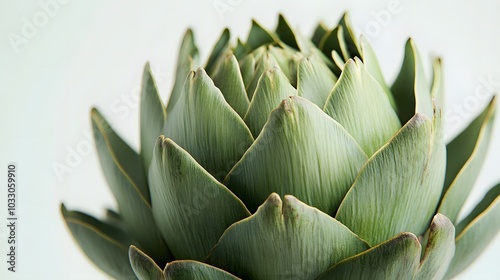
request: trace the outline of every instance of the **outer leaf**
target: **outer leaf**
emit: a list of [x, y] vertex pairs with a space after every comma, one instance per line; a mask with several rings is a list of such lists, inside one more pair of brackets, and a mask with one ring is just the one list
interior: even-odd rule
[[290, 194], [323, 211], [330, 214], [334, 213], [355, 177], [367, 158], [352, 137], [336, 122], [328, 116], [312, 103], [302, 98], [293, 96], [288, 99], [282, 101], [281, 105], [271, 113], [270, 117], [258, 138], [227, 176], [224, 182], [247, 206], [253, 212], [273, 191], [281, 195]]
[[435, 210], [441, 190], [429, 182], [428, 177], [433, 178], [426, 169], [431, 162], [429, 154], [433, 145], [432, 134], [432, 123], [428, 118], [420, 114], [416, 114], [394, 137], [389, 143], [374, 154], [360, 172], [353, 185], [342, 202], [337, 213], [336, 218], [347, 226], [370, 244], [376, 245], [401, 232], [411, 232], [419, 234], [425, 231]]
[[317, 280], [338, 279], [412, 279], [418, 268], [421, 247], [415, 235], [408, 233], [403, 233], [362, 253], [347, 259], [329, 269], [320, 276]]
[[500, 183], [499, 183], [488, 191], [480, 203], [476, 205], [476, 207], [456, 226], [456, 234], [458, 235], [459, 234], [475, 219], [489, 207], [498, 196], [500, 196]]
[[[158, 136], [160, 135], [165, 123], [166, 115], [165, 107], [160, 98], [157, 87], [155, 83], [149, 63], [145, 67], [142, 80], [142, 87], [140, 109], [140, 128], [141, 150], [141, 157], [144, 168], [144, 172], [146, 175], [152, 156], [153, 146]], [[144, 196], [149, 200], [149, 189], [145, 188]]]
[[310, 58], [303, 58], [298, 65], [297, 78], [297, 88], [299, 96], [302, 96], [322, 108], [323, 108], [328, 97], [337, 80], [337, 79], [326, 65], [317, 57]]
[[323, 37], [328, 33], [328, 28], [324, 26], [324, 24], [323, 23], [319, 23], [315, 29], [311, 38], [311, 40], [319, 49], [319, 46]]
[[176, 259], [188, 259], [201, 260], [205, 259], [211, 249], [217, 242], [224, 231], [233, 223], [249, 216], [250, 214], [241, 201], [224, 186], [218, 182], [207, 172], [185, 151], [178, 146], [171, 140], [160, 137], [155, 148], [150, 176], [152, 194], [153, 212], [155, 218], [159, 225], [163, 235]]
[[117, 202], [120, 214], [123, 220], [124, 226], [133, 238], [137, 240], [142, 246], [146, 252], [160, 262], [166, 262], [169, 258], [169, 252], [153, 219], [148, 197], [147, 199], [121, 163], [128, 164], [134, 160], [140, 162], [139, 158], [127, 158], [128, 162], [121, 160], [119, 155], [125, 151], [125, 143], [121, 141], [97, 110], [94, 109], [91, 114], [95, 140], [97, 150], [100, 160], [104, 175]]
[[154, 261], [153, 259], [152, 259], [136, 247], [131, 245], [129, 249], [129, 255], [130, 263], [135, 274], [139, 280], [156, 280], [154, 279], [160, 280], [165, 278], [162, 271]]
[[386, 94], [390, 102], [393, 109], [397, 111], [397, 107], [393, 96], [389, 88], [386, 83], [377, 58], [375, 53], [368, 41], [364, 36], [361, 36], [361, 42], [360, 47], [362, 59], [368, 71], [378, 83], [382, 88]]
[[188, 260], [184, 260], [180, 261], [175, 261], [167, 264], [165, 268], [164, 273], [166, 279], [173, 280], [207, 280], [211, 279], [224, 280], [233, 280], [240, 279], [227, 272], [220, 269], [200, 262]]
[[224, 99], [222, 94], [202, 68], [195, 72], [191, 72], [186, 83], [178, 104], [167, 118], [165, 136], [172, 139], [187, 151], [209, 172], [217, 178], [222, 179], [253, 142], [253, 137], [243, 121]]
[[448, 217], [455, 223], [456, 223], [459, 212], [470, 193], [478, 176], [479, 172], [486, 157], [489, 144], [492, 134], [494, 119], [496, 108], [496, 98], [493, 98], [487, 108], [471, 123], [467, 129], [448, 145], [448, 151], [447, 162], [449, 163], [446, 172], [446, 178], [445, 185], [446, 191], [439, 207], [438, 212], [442, 213]]
[[279, 40], [276, 36], [276, 35], [268, 31], [259, 24], [254, 20], [252, 20], [252, 25], [246, 44], [251, 50], [257, 49], [258, 47], [275, 42], [278, 42]]
[[61, 205], [61, 212], [73, 236], [83, 251], [92, 261], [95, 265], [105, 272], [113, 277], [118, 278], [135, 277], [128, 259], [127, 248], [135, 242], [124, 232], [110, 225], [104, 223], [90, 216], [80, 212], [67, 210], [64, 205]]
[[299, 49], [299, 48], [295, 39], [295, 35], [291, 27], [282, 14], [279, 15], [278, 24], [276, 30], [276, 34], [279, 36], [280, 40], [289, 46], [295, 48], [295, 49]]
[[366, 249], [367, 245], [341, 223], [314, 208], [310, 207], [291, 196], [285, 196], [283, 205], [279, 196], [273, 192], [257, 212], [249, 218], [234, 224], [226, 231], [212, 251], [209, 257], [208, 262], [231, 272], [245, 279], [313, 279], [330, 266], [349, 256], [356, 254]]
[[285, 99], [288, 97], [297, 95], [297, 90], [293, 88], [286, 77], [279, 68], [275, 67], [274, 68], [265, 72], [261, 77], [255, 91], [254, 97], [244, 118], [244, 120], [247, 124], [250, 130], [255, 137], [259, 135], [271, 112], [275, 108], [280, 104], [281, 100]]
[[[149, 191], [140, 156], [122, 139], [116, 133], [110, 125], [95, 107], [91, 111], [91, 119], [94, 131], [94, 138], [99, 154], [100, 152], [100, 147], [105, 148], [104, 151], [111, 156], [113, 160], [113, 164], [120, 166], [122, 172], [126, 174], [135, 185], [141, 196], [149, 203]], [[101, 164], [105, 164], [104, 163], [101, 159]]]
[[229, 48], [230, 33], [229, 29], [225, 28], [219, 39], [213, 49], [208, 59], [207, 63], [205, 67], [206, 72], [212, 75], [215, 73], [219, 60], [221, 60], [226, 52]]
[[237, 59], [233, 54], [229, 54], [221, 62], [217, 72], [213, 77], [213, 82], [221, 91], [228, 104], [243, 118], [248, 109], [249, 104], [249, 100], [247, 96], [242, 76]]
[[192, 30], [188, 29], [185, 34], [182, 42], [180, 48], [178, 58], [174, 85], [171, 93], [169, 99], [166, 111], [168, 116], [175, 106], [180, 95], [181, 95], [184, 83], [190, 71], [194, 69], [195, 65], [194, 61], [198, 58], [198, 50], [195, 44]]
[[497, 197], [488, 208], [487, 208], [465, 227], [456, 238], [456, 249], [455, 256], [452, 261], [446, 276], [447, 279], [451, 278], [458, 274], [471, 264], [480, 254], [497, 234], [500, 230], [500, 196]]
[[406, 44], [404, 61], [399, 74], [394, 83], [391, 89], [398, 108], [397, 110], [401, 123], [405, 123], [416, 113], [420, 113], [430, 117], [433, 115], [433, 111], [431, 98], [430, 87], [426, 79], [422, 62], [420, 56], [412, 39], [409, 39]]
[[353, 136], [363, 149], [369, 157], [392, 138], [391, 137], [401, 128], [398, 117], [392, 108], [388, 99], [384, 91], [377, 82], [368, 72], [366, 67], [357, 57], [355, 61], [351, 60], [347, 62], [339, 80], [331, 92], [327, 101], [324, 107], [325, 112], [338, 122]]
[[425, 280], [433, 279], [434, 280], [439, 280], [443, 278], [454, 255], [455, 251], [455, 228], [449, 219], [445, 216], [441, 214], [437, 214], [431, 223], [429, 237], [424, 255], [414, 279], [416, 280], [420, 279]]

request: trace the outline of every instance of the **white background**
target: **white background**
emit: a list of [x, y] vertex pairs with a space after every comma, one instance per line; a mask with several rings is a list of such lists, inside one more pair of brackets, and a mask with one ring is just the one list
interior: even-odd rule
[[[0, 226], [0, 274], [2, 279], [103, 279], [107, 278], [87, 260], [70, 236], [59, 214], [59, 202], [64, 201], [69, 208], [82, 210], [101, 217], [104, 207], [115, 207], [101, 172], [92, 143], [88, 138], [91, 132], [89, 112], [92, 106], [97, 106], [132, 147], [138, 148], [138, 104], [134, 99], [134, 92], [140, 83], [142, 68], [147, 60], [152, 63], [164, 101], [170, 91], [179, 43], [187, 27], [193, 27], [203, 62], [223, 28], [228, 25], [235, 36], [246, 37], [253, 17], [269, 28], [274, 28], [278, 12], [284, 13], [291, 24], [305, 34], [310, 34], [317, 21], [322, 20], [331, 28], [345, 11], [349, 11], [356, 33], [367, 35], [378, 55], [388, 81], [392, 82], [401, 64], [405, 41], [410, 36], [414, 38], [430, 71], [430, 58], [440, 55], [444, 60], [447, 94], [445, 105], [448, 116], [460, 116], [459, 126], [448, 127], [447, 136], [455, 135], [487, 104], [489, 92], [483, 88], [483, 95], [475, 95], [475, 89], [481, 85], [481, 79], [500, 81], [500, 40], [498, 34], [500, 22], [498, 1], [471, 1], [467, 4], [456, 1], [377, 1], [306, 1], [222, 0], [190, 1], [131, 1], [75, 1], [67, 0], [48, 16], [41, 4], [52, 0], [30, 1], [0, 1], [0, 169], [13, 160], [18, 163], [19, 185], [18, 274], [7, 273], [4, 260], [6, 227]], [[467, 203], [467, 210], [471, 208], [491, 186], [500, 180], [500, 121], [497, 120], [489, 154], [473, 193]], [[500, 274], [500, 235], [488, 249], [459, 279], [493, 279]], [[11, 43], [12, 34], [22, 35], [26, 21], [37, 24], [37, 28], [19, 45]], [[58, 177], [52, 168], [55, 163], [66, 164], [71, 171]], [[5, 190], [1, 187], [0, 219], [5, 222]], [[383, 20], [379, 17], [391, 2], [399, 8]], [[231, 10], [217, 12], [213, 4], [227, 4]], [[500, 91], [500, 84], [496, 81], [490, 91]], [[0, 179], [5, 182], [5, 171], [1, 171]]]

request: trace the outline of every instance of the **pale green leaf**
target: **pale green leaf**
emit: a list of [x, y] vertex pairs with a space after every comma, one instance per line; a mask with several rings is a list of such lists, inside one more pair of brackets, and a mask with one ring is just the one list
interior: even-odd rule
[[445, 85], [442, 62], [440, 58], [438, 58], [434, 60], [433, 65], [433, 77], [431, 90], [431, 94], [432, 98], [436, 99], [440, 107], [444, 106]]
[[241, 118], [224, 99], [222, 93], [215, 86], [204, 70], [200, 68], [195, 72], [191, 72], [186, 83], [177, 105], [167, 117], [165, 136], [173, 140], [192, 155], [198, 163], [218, 179], [223, 179], [232, 167], [241, 157], [247, 148], [252, 144], [253, 140], [251, 133]]
[[338, 53], [337, 51], [333, 50], [332, 51], [331, 56], [335, 65], [340, 71], [340, 75], [344, 68], [346, 62], [343, 59]]
[[224, 182], [247, 206], [253, 212], [273, 191], [281, 195], [290, 194], [310, 205], [318, 208], [328, 214], [334, 213], [367, 158], [353, 138], [335, 121], [314, 104], [300, 97], [292, 96], [282, 101], [279, 107], [273, 111], [258, 138], [227, 176]]
[[225, 28], [219, 39], [215, 45], [208, 59], [207, 63], [205, 67], [206, 72], [211, 76], [216, 72], [219, 61], [222, 59], [229, 48], [230, 33], [229, 29]]
[[275, 33], [279, 36], [280, 40], [289, 46], [295, 48], [295, 49], [299, 49], [299, 48], [296, 41], [294, 32], [282, 14], [279, 15], [278, 23]]
[[429, 236], [423, 258], [420, 263], [420, 266], [415, 276], [414, 280], [439, 280], [443, 278], [454, 255], [455, 251], [455, 230], [453, 225], [447, 217], [441, 214], [436, 214], [430, 226], [429, 232]]
[[109, 125], [96, 109], [93, 109], [91, 114], [96, 146], [103, 173], [114, 196], [118, 205], [119, 212], [123, 220], [124, 226], [133, 238], [141, 244], [146, 252], [157, 260], [166, 262], [169, 258], [169, 252], [153, 219], [149, 198], [144, 196], [137, 184], [133, 181], [130, 175], [122, 164], [132, 164], [131, 162], [141, 162], [136, 153], [136, 158], [122, 158], [123, 152], [127, 150], [125, 144], [114, 132]]
[[131, 245], [129, 249], [129, 257], [130, 263], [134, 272], [136, 276], [139, 280], [161, 280], [165, 279], [163, 272], [153, 260], [143, 252], [135, 246]]
[[369, 247], [346, 227], [326, 214], [301, 202], [292, 196], [285, 196], [283, 203], [277, 194], [273, 193], [257, 211], [254, 215], [233, 225], [226, 231], [212, 251], [208, 259], [209, 263], [222, 268], [245, 279], [313, 279], [332, 265], [350, 256], [365, 250]]
[[[356, 180], [343, 201], [337, 213], [336, 218], [347, 226], [371, 245], [376, 245], [401, 232], [423, 233], [428, 226], [436, 208], [442, 190], [435, 185], [443, 182], [428, 182], [435, 177], [435, 170], [427, 170], [433, 158], [429, 155], [433, 148], [432, 122], [424, 115], [416, 114], [389, 142], [373, 155], [360, 172]], [[444, 174], [444, 165], [441, 170]]]
[[272, 69], [265, 72], [261, 77], [255, 91], [254, 97], [251, 102], [248, 110], [244, 118], [244, 120], [255, 137], [259, 135], [263, 127], [267, 121], [272, 110], [278, 106], [282, 100], [287, 98], [290, 96], [297, 96], [297, 90], [293, 88], [288, 80], [278, 67]]
[[219, 88], [228, 104], [243, 118], [248, 110], [249, 102], [244, 83], [237, 59], [232, 53], [223, 58], [216, 73], [213, 77], [214, 84]]
[[174, 84], [172, 91], [169, 97], [168, 103], [166, 110], [168, 116], [175, 106], [179, 97], [182, 92], [183, 87], [189, 72], [193, 70], [196, 66], [195, 62], [198, 57], [198, 50], [195, 44], [192, 30], [188, 29], [185, 34], [182, 41], [179, 51], [176, 70]]
[[297, 83], [297, 65], [299, 60], [303, 57], [301, 53], [293, 50], [290, 48], [284, 49], [280, 47], [270, 46], [268, 52], [274, 57], [278, 64], [281, 70], [289, 80], [292, 86], [296, 87]]
[[259, 81], [261, 77], [266, 71], [274, 69], [275, 67], [279, 67], [279, 65], [275, 58], [268, 51], [264, 51], [259, 59], [259, 53], [255, 54], [257, 64], [253, 74], [253, 76], [249, 83], [246, 87], [246, 90], [249, 100], [252, 101], [256, 89]]
[[[253, 77], [255, 72], [256, 63], [255, 57], [253, 53], [250, 53], [239, 60], [240, 71], [242, 75], [243, 81], [246, 89], [250, 83]], [[248, 93], [247, 95], [247, 100], [248, 98]]]
[[322, 62], [320, 58], [314, 56], [310, 58], [304, 58], [299, 62], [297, 72], [297, 85], [298, 95], [307, 99], [321, 108], [323, 108], [328, 97], [337, 80], [335, 76], [326, 65]]
[[497, 196], [489, 206], [480, 214], [475, 217], [460, 233], [456, 238], [456, 251], [446, 276], [447, 279], [454, 277], [470, 265], [473, 261], [477, 259], [493, 238], [497, 235], [500, 230], [500, 196]]
[[185, 151], [169, 139], [164, 139], [162, 135], [157, 141], [154, 153], [149, 180], [151, 184], [153, 214], [170, 249], [176, 259], [187, 259], [202, 260], [206, 258], [211, 248], [215, 245], [226, 228], [233, 223], [249, 216], [250, 214], [241, 201], [224, 186], [218, 182], [207, 172]]
[[368, 72], [365, 66], [358, 57], [355, 61], [351, 59], [347, 62], [343, 71], [338, 81], [329, 96], [324, 107], [324, 111], [343, 126], [356, 140], [360, 145], [369, 157], [392, 138], [392, 137], [401, 127], [398, 117], [392, 108], [390, 103], [383, 89], [377, 82]]
[[279, 40], [276, 35], [271, 32], [267, 30], [254, 20], [252, 20], [252, 25], [248, 37], [246, 44], [251, 50], [254, 50], [261, 46], [268, 44], [274, 43], [279, 41]]
[[496, 98], [493, 98], [489, 105], [485, 109], [482, 114], [475, 119], [464, 131], [447, 146], [448, 151], [447, 156], [448, 167], [446, 171], [445, 192], [440, 205], [438, 211], [449, 217], [452, 222], [456, 223], [459, 212], [472, 189], [487, 155], [488, 148], [492, 135], [494, 119], [496, 108]]
[[215, 267], [211, 266], [207, 264], [195, 261], [189, 260], [181, 260], [168, 263], [164, 270], [164, 274], [166, 279], [171, 280], [210, 280], [214, 279], [221, 280], [234, 280], [241, 279], [227, 272]]
[[406, 44], [404, 60], [399, 74], [394, 83], [391, 89], [398, 109], [396, 109], [402, 124], [406, 123], [415, 113], [420, 113], [425, 115], [428, 117], [432, 117], [433, 113], [433, 109], [432, 105], [430, 87], [425, 76], [423, 64], [417, 49], [413, 40], [409, 39]]
[[129, 246], [135, 242], [124, 232], [119, 229], [104, 223], [86, 214], [76, 211], [69, 211], [61, 204], [61, 212], [73, 236], [85, 254], [91, 259], [94, 264], [106, 273], [116, 278], [120, 279], [130, 277], [135, 278], [134, 273], [130, 265], [127, 252]]
[[499, 183], [488, 191], [484, 196], [480, 203], [478, 203], [475, 207], [464, 219], [460, 221], [456, 227], [456, 235], [460, 234], [463, 230], [466, 227], [475, 219], [489, 207], [492, 203], [500, 194], [500, 183]]
[[[166, 115], [165, 107], [160, 98], [158, 91], [149, 63], [145, 67], [142, 80], [142, 86], [140, 106], [140, 129], [141, 151], [140, 153], [144, 168], [144, 172], [146, 175], [152, 157], [152, 153], [155, 141], [161, 133], [165, 123]], [[149, 190], [144, 195], [149, 199]]]
[[362, 280], [381, 279], [386, 279], [411, 280], [418, 269], [421, 247], [415, 235], [411, 233], [403, 233], [395, 237], [366, 251], [345, 260], [324, 272], [317, 280], [342, 279], [358, 279]]
[[382, 88], [386, 94], [393, 108], [397, 113], [397, 107], [393, 96], [385, 80], [375, 53], [368, 41], [364, 36], [361, 36], [360, 50], [363, 62], [365, 64], [368, 71], [375, 79]]

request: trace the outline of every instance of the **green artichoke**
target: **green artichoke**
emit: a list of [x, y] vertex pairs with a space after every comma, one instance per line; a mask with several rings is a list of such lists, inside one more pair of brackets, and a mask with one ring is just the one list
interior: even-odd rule
[[485, 158], [492, 131], [496, 98], [449, 144], [444, 141], [441, 108], [443, 101], [442, 67], [439, 59], [435, 59], [432, 83], [427, 82], [419, 54], [412, 39], [408, 40], [400, 73], [391, 87], [385, 82], [373, 50], [364, 38], [356, 39], [344, 14], [337, 27], [329, 29], [319, 24], [310, 40], [293, 31], [281, 15], [275, 32], [270, 32], [254, 21], [246, 42], [230, 43], [230, 31], [224, 30], [205, 66], [194, 71], [198, 52], [190, 29], [181, 44], [174, 86], [167, 106], [161, 101], [149, 65], [145, 66], [140, 109], [140, 154], [136, 152], [119, 137], [95, 108], [91, 114], [97, 150], [104, 173], [118, 205], [118, 213], [109, 209], [103, 221], [77, 211], [69, 211], [62, 205], [62, 213], [72, 234], [85, 253], [103, 271], [116, 278], [169, 279], [440, 279], [456, 276], [475, 259], [500, 229], [500, 184], [493, 187], [471, 213], [460, 221], [458, 215], [473, 186]]

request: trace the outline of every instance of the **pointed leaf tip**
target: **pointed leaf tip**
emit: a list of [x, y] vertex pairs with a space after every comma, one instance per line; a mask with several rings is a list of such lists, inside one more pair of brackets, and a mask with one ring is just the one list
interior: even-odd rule
[[[348, 229], [339, 222], [322, 212], [301, 202], [292, 196], [285, 196], [283, 201], [277, 193], [272, 193], [258, 209], [254, 215], [235, 224], [228, 228], [210, 254], [207, 262], [232, 272], [245, 279], [313, 279], [330, 266], [343, 259], [367, 249], [367, 245]], [[241, 245], [231, 246], [236, 243]]]
[[162, 271], [154, 261], [153, 259], [148, 256], [140, 250], [135, 246], [131, 245], [128, 252], [129, 256], [130, 263], [135, 274], [139, 280], [160, 280], [165, 279]]

